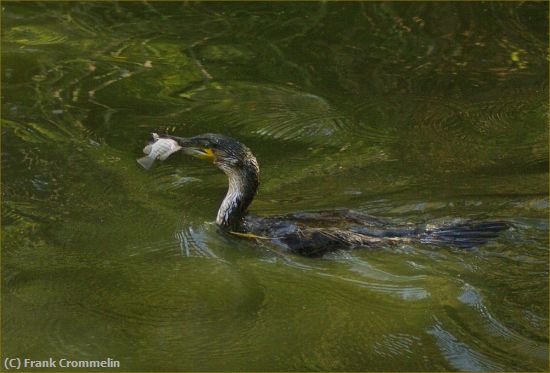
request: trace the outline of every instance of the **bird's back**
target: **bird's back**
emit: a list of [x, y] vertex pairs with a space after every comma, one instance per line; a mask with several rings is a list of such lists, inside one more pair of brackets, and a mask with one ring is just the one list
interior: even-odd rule
[[374, 248], [410, 242], [416, 242], [438, 246], [469, 248], [486, 243], [490, 239], [496, 238], [501, 231], [509, 227], [508, 223], [499, 221], [465, 221], [442, 226], [424, 225], [394, 225], [391, 221], [345, 209], [327, 211], [313, 212], [303, 212], [277, 216], [263, 217], [247, 216], [243, 227], [246, 232], [262, 238], [267, 238], [291, 252], [301, 255], [312, 257], [318, 257], [332, 251], [357, 248]]

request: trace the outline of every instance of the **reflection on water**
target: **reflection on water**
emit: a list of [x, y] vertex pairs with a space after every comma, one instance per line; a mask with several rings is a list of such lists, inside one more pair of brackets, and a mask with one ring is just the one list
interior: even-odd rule
[[[547, 3], [512, 3], [192, 3], [150, 2], [20, 3], [2, 3], [2, 337], [4, 355], [34, 358], [118, 359], [123, 370], [325, 370], [536, 371], [548, 369], [548, 121]], [[334, 253], [318, 260], [289, 256], [270, 244], [221, 235], [212, 222], [226, 187], [225, 176], [207, 164], [178, 155], [146, 172], [134, 162], [150, 132], [167, 131], [182, 135], [217, 132], [239, 138], [255, 152], [262, 168], [262, 186], [251, 210], [258, 215], [343, 207], [391, 218], [397, 223], [496, 218], [510, 222], [513, 227], [491, 243], [468, 251], [412, 245]]]

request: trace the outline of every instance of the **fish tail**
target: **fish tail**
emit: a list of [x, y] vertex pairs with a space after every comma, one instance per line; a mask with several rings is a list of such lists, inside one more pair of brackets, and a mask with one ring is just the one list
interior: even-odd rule
[[154, 158], [147, 156], [137, 159], [137, 161], [143, 168], [147, 170], [151, 168], [155, 160]]

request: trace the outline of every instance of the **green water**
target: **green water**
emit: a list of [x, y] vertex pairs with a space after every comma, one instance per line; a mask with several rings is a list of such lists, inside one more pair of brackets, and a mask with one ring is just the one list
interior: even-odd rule
[[[112, 358], [120, 361], [121, 370], [374, 371], [548, 371], [548, 4], [532, 2], [342, 3], [198, 3], [188, 2], [20, 3], [3, 1], [2, 14], [2, 358], [93, 360]], [[262, 168], [262, 187], [250, 210], [259, 215], [346, 207], [403, 222], [449, 222], [455, 219], [497, 219], [511, 222], [512, 228], [486, 245], [468, 251], [415, 244], [332, 254], [317, 260], [282, 254], [268, 243], [223, 237], [212, 223], [226, 188], [226, 177], [210, 164], [177, 155], [145, 172], [135, 161], [151, 131], [165, 131], [184, 136], [216, 131], [240, 139], [254, 151]]]

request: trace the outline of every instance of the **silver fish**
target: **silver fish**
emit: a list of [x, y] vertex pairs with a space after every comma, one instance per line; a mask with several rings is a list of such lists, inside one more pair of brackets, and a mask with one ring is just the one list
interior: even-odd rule
[[137, 159], [137, 161], [140, 165], [146, 169], [150, 169], [156, 159], [163, 160], [167, 159], [170, 155], [177, 151], [181, 149], [181, 147], [175, 140], [166, 138], [160, 138], [157, 133], [152, 133], [153, 138], [154, 142], [146, 146], [143, 151], [147, 156]]

